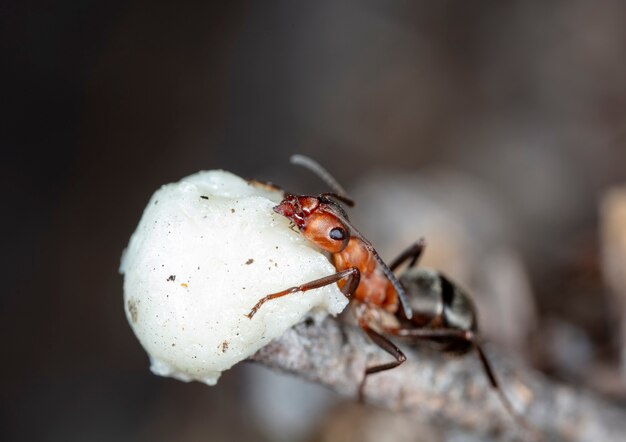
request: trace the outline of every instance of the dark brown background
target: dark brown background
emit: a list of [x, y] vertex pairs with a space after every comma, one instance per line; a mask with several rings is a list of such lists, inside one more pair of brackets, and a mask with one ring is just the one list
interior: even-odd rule
[[[236, 370], [225, 375], [220, 385], [212, 389], [155, 377], [148, 372], [146, 356], [131, 333], [123, 313], [119, 258], [151, 193], [160, 185], [201, 169], [221, 168], [299, 189], [320, 187], [314, 179], [287, 166], [290, 153], [307, 153], [328, 166], [347, 185], [375, 170], [415, 170], [428, 164], [444, 164], [481, 179], [492, 187], [514, 224], [537, 294], [565, 252], [582, 244], [594, 251], [597, 198], [605, 187], [625, 179], [626, 44], [626, 8], [622, 2], [392, 2], [371, 0], [363, 2], [165, 2], [161, 1], [5, 2], [0, 6], [2, 61], [2, 171], [4, 196], [2, 264], [4, 287], [2, 292], [1, 435], [2, 440], [225, 440], [260, 437], [245, 405], [246, 385]], [[559, 297], [538, 301], [541, 308], [555, 310], [561, 302]]]

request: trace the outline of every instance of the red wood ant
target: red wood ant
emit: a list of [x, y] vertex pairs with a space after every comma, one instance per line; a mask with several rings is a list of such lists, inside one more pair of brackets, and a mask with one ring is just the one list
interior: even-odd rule
[[[306, 167], [318, 175], [334, 191], [316, 196], [287, 194], [274, 211], [290, 219], [306, 238], [330, 254], [337, 273], [263, 297], [246, 316], [251, 319], [265, 302], [294, 293], [306, 291], [337, 283], [344, 295], [356, 303], [355, 313], [359, 326], [375, 344], [395, 358], [392, 362], [367, 367], [359, 388], [359, 398], [363, 400], [363, 392], [367, 376], [397, 367], [406, 360], [405, 353], [384, 335], [408, 339], [412, 342], [428, 341], [443, 352], [463, 354], [475, 349], [488, 379], [508, 413], [524, 428], [529, 427], [517, 414], [504, 394], [479, 339], [476, 310], [470, 297], [447, 277], [437, 271], [415, 267], [425, 247], [424, 240], [418, 240], [387, 265], [372, 246], [349, 221], [341, 203], [351, 207], [355, 204], [335, 179], [320, 165], [308, 157], [296, 155], [291, 158], [292, 163]], [[390, 314], [395, 317], [395, 324], [391, 326], [383, 322], [383, 317]], [[408, 266], [398, 279], [393, 272], [406, 262]]]

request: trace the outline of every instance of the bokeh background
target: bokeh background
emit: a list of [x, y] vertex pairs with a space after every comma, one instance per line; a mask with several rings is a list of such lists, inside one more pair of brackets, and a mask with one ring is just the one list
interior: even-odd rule
[[626, 393], [620, 371], [620, 304], [603, 270], [600, 203], [609, 189], [626, 181], [626, 4], [622, 2], [386, 1], [382, 0], [295, 2], [33, 1], [4, 1], [0, 7], [2, 62], [1, 174], [3, 182], [2, 338], [0, 439], [5, 440], [98, 441], [121, 440], [372, 440], [448, 440], [445, 431], [433, 425], [416, 434], [395, 416], [354, 406], [349, 400], [244, 363], [229, 371], [215, 388], [158, 378], [149, 373], [147, 359], [124, 318], [119, 258], [153, 190], [202, 169], [221, 168], [304, 192], [319, 192], [324, 188], [313, 176], [288, 165], [291, 153], [305, 153], [325, 164], [359, 201], [354, 220], [387, 257], [422, 235], [430, 242], [426, 262], [443, 269], [475, 293], [487, 335], [498, 345], [559, 380], [590, 389], [624, 405]]

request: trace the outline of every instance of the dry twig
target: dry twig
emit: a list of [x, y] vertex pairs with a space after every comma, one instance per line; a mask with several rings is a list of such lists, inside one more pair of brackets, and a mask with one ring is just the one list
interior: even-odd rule
[[[392, 409], [418, 413], [424, 419], [436, 419], [458, 425], [483, 439], [516, 440], [522, 437], [520, 430], [507, 414], [488, 383], [475, 355], [452, 358], [424, 348], [408, 353], [408, 361], [398, 368], [371, 376], [368, 380], [365, 393], [367, 402]], [[556, 384], [518, 362], [505, 359], [488, 349], [494, 367], [502, 382], [505, 392], [522, 415], [541, 435], [541, 440], [560, 441], [622, 441], [626, 434], [626, 412], [606, 403], [589, 393]], [[368, 340], [360, 330], [328, 318], [319, 325], [299, 324], [254, 355], [252, 360], [323, 385], [339, 393], [356, 397], [356, 392], [366, 364], [391, 358]]]

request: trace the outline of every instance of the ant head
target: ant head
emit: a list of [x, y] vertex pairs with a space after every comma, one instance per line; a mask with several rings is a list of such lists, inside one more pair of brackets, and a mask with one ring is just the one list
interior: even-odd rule
[[338, 204], [324, 197], [286, 195], [282, 202], [274, 207], [274, 211], [288, 218], [297, 225], [304, 236], [325, 251], [332, 253], [340, 253], [347, 245], [350, 238], [349, 229], [342, 220], [346, 215]]

